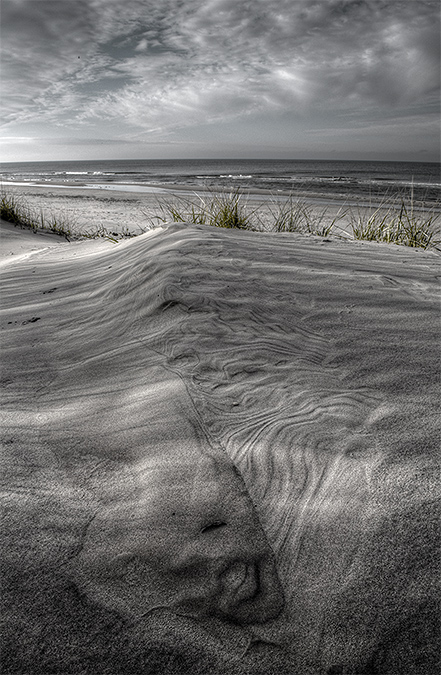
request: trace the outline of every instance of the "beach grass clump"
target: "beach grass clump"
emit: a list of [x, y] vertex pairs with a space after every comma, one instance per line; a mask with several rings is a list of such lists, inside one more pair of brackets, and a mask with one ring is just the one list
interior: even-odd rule
[[338, 221], [345, 217], [347, 210], [345, 207], [340, 208], [333, 218], [331, 218], [327, 208], [319, 209], [305, 201], [300, 199], [295, 199], [291, 196], [285, 200], [275, 202], [269, 207], [273, 222], [270, 230], [277, 232], [296, 232], [306, 234], [311, 234], [325, 237], [329, 235]]
[[28, 207], [24, 201], [11, 194], [6, 193], [2, 193], [0, 200], [0, 217], [4, 220], [24, 229], [30, 229], [35, 232], [42, 230], [62, 236], [69, 240], [72, 236], [72, 228], [67, 218], [53, 214], [47, 216], [42, 208], [38, 214]]
[[286, 201], [275, 203], [270, 208], [273, 220], [272, 230], [276, 232], [300, 232], [309, 231], [310, 220], [311, 212], [306, 203], [300, 200], [294, 201], [290, 196]]
[[[71, 214], [64, 215], [57, 213], [47, 214], [44, 209], [36, 210], [30, 208], [22, 197], [6, 192], [1, 192], [1, 208], [0, 217], [4, 220], [24, 229], [29, 229], [35, 232], [41, 231], [53, 233], [64, 237], [68, 240], [85, 238], [90, 239], [106, 238], [114, 242], [136, 236], [126, 224], [117, 232], [112, 231], [101, 225], [89, 230], [85, 230], [76, 226], [75, 219]], [[142, 234], [146, 229], [140, 228]]]
[[307, 202], [289, 197], [285, 200], [278, 199], [266, 200], [254, 208], [250, 208], [248, 202], [248, 196], [238, 190], [231, 193], [224, 193], [202, 196], [198, 194], [192, 199], [181, 196], [168, 199], [159, 200], [160, 216], [154, 217], [161, 221], [186, 222], [209, 225], [218, 227], [257, 231], [292, 232], [315, 234], [321, 236], [328, 236], [335, 224], [346, 213], [342, 208], [333, 219], [329, 218], [326, 208], [319, 211]]
[[160, 200], [159, 205], [162, 215], [155, 217], [163, 222], [171, 219], [174, 222], [187, 222], [225, 228], [247, 230], [255, 229], [252, 223], [252, 215], [246, 207], [246, 198], [239, 190], [228, 194], [224, 193], [216, 194], [205, 197], [195, 193], [196, 201], [183, 196], [175, 197], [173, 201], [165, 200]]
[[38, 220], [33, 215], [29, 209], [25, 206], [23, 202], [19, 200], [13, 195], [2, 193], [1, 197], [0, 218], [13, 224], [24, 228], [28, 228], [33, 230], [37, 230], [39, 226]]
[[415, 211], [412, 201], [407, 205], [403, 200], [400, 208], [380, 206], [372, 211], [364, 211], [351, 212], [350, 223], [353, 237], [358, 240], [374, 241], [426, 249], [437, 246], [440, 242], [438, 222], [441, 214], [431, 211]]
[[218, 227], [257, 231], [285, 232], [311, 234], [325, 237], [329, 235], [338, 221], [345, 216], [347, 210], [343, 207], [331, 218], [327, 208], [320, 209], [304, 200], [296, 199], [291, 196], [285, 199], [281, 198], [266, 199], [251, 209], [248, 202], [249, 196], [238, 190], [230, 193], [211, 194], [204, 196], [195, 193], [194, 199], [175, 195], [173, 199], [167, 198], [158, 200], [158, 206], [162, 214], [154, 217], [162, 222], [170, 220], [174, 222], [187, 222], [214, 226]]
[[128, 226], [123, 226], [120, 231], [116, 232], [105, 227], [101, 225], [92, 230], [82, 231], [80, 235], [78, 235], [82, 238], [91, 239], [96, 239], [105, 238], [116, 243], [122, 239], [126, 239], [135, 237], [145, 232], [145, 229], [141, 228], [138, 234], [132, 232]]

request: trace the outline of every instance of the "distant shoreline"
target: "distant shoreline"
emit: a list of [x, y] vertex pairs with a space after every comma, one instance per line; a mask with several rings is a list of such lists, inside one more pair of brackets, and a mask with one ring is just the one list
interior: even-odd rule
[[414, 162], [397, 162], [309, 160], [243, 160], [120, 160], [62, 161], [1, 164], [1, 179], [4, 189], [49, 190], [66, 192], [69, 188], [89, 193], [106, 192], [143, 195], [182, 195], [189, 196], [238, 192], [254, 202], [292, 198], [313, 205], [345, 206], [358, 208], [401, 205], [402, 200], [416, 208], [440, 209], [441, 201], [441, 181], [436, 163]]

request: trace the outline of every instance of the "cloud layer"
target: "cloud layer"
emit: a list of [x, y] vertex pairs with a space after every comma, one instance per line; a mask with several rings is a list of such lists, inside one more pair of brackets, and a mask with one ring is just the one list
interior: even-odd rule
[[116, 139], [159, 137], [182, 130], [252, 118], [277, 120], [289, 116], [298, 126], [314, 117], [322, 125], [324, 116], [334, 117], [337, 128], [343, 118], [395, 113], [412, 116], [433, 112], [438, 99], [439, 73], [438, 0], [202, 0], [74, 0], [3, 0], [2, 111], [7, 133], [45, 133], [43, 129], [61, 129], [72, 136], [93, 137], [98, 130]]

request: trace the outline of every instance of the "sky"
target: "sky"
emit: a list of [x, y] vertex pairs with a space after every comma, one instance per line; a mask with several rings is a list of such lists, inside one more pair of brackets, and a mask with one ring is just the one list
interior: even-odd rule
[[1, 156], [3, 161], [110, 159], [235, 158], [333, 159], [439, 161], [439, 0], [1, 0]]

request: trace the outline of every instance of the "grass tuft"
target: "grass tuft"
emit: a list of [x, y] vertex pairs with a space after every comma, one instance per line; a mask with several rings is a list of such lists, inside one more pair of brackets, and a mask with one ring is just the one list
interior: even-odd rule
[[91, 239], [106, 238], [114, 242], [135, 236], [126, 225], [120, 232], [113, 232], [102, 226], [90, 231], [77, 231], [74, 233], [72, 229], [72, 216], [67, 216], [63, 217], [58, 214], [51, 214], [48, 218], [42, 208], [38, 214], [28, 207], [23, 199], [11, 194], [2, 192], [1, 197], [1, 202], [0, 217], [4, 220], [24, 229], [29, 229], [35, 232], [41, 231], [50, 232], [66, 238], [67, 240], [84, 238]]
[[40, 230], [53, 233], [59, 236], [63, 236], [69, 241], [72, 236], [72, 232], [71, 227], [67, 219], [51, 214], [48, 218], [42, 209], [38, 215], [27, 206], [25, 202], [10, 194], [2, 193], [0, 200], [0, 217], [4, 220], [24, 229], [30, 229], [35, 232]]
[[247, 210], [244, 196], [238, 190], [229, 194], [216, 194], [207, 198], [194, 194], [198, 201], [196, 205], [193, 200], [180, 196], [173, 201], [165, 200], [159, 200], [159, 205], [162, 215], [155, 217], [165, 223], [169, 218], [174, 222], [190, 222], [196, 224], [202, 224], [224, 228], [248, 230], [254, 230], [251, 220], [252, 214]]
[[287, 200], [275, 202], [270, 208], [271, 213], [273, 220], [272, 231], [279, 232], [296, 232], [306, 234], [312, 234], [324, 237], [328, 236], [332, 231], [337, 222], [343, 218], [347, 212], [346, 208], [341, 208], [334, 217], [330, 220], [327, 207], [320, 210], [303, 200], [294, 200], [291, 195]]
[[358, 211], [351, 214], [350, 220], [353, 237], [358, 240], [374, 241], [427, 249], [437, 247], [441, 241], [435, 238], [439, 233], [438, 222], [441, 214], [431, 211], [427, 212], [421, 211], [416, 213], [411, 200], [408, 205], [403, 200], [399, 209], [392, 207], [381, 206], [373, 211], [367, 212]]

